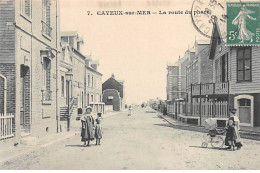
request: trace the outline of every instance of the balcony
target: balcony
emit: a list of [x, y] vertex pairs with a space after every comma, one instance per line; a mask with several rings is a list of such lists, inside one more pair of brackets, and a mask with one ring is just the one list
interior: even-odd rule
[[215, 95], [213, 94], [219, 95], [223, 95], [228, 94], [228, 83], [226, 82], [224, 83], [215, 83], [199, 84], [193, 84], [192, 87], [192, 96], [198, 96], [203, 95], [201, 96], [211, 95]]
[[43, 35], [47, 36], [47, 37], [51, 38], [52, 34], [52, 28], [44, 22], [42, 20], [42, 31]]
[[52, 91], [46, 90], [42, 90], [42, 104], [51, 104], [52, 98]]

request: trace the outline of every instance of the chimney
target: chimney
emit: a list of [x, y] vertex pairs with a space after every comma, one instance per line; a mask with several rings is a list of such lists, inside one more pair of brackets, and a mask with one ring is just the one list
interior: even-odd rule
[[115, 79], [115, 76], [113, 72], [111, 76], [111, 77]]

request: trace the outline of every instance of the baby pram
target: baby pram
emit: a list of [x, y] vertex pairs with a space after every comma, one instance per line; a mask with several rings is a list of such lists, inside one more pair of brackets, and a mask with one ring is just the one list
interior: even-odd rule
[[217, 119], [215, 118], [209, 118], [205, 120], [205, 129], [208, 130], [208, 134], [207, 132], [203, 137], [204, 141], [202, 143], [202, 147], [206, 147], [205, 148], [208, 146], [209, 142], [213, 148], [222, 148], [224, 144], [224, 139], [219, 135], [223, 135], [225, 132], [225, 130], [223, 129], [219, 130], [218, 128], [217, 130]]

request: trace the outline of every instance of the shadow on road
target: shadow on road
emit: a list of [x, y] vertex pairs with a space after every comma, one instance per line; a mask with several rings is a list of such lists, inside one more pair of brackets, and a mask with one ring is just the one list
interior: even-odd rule
[[226, 150], [226, 148], [217, 148], [209, 147], [195, 146], [190, 146], [188, 147], [197, 148], [207, 149], [220, 150]]
[[153, 125], [160, 126], [173, 128], [171, 125], [167, 124], [155, 124]]
[[66, 147], [85, 147], [82, 145], [76, 144], [78, 145], [66, 145]]

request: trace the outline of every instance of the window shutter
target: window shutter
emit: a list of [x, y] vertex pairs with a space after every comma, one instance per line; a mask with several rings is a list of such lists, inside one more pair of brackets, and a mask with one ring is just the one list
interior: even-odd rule
[[25, 14], [30, 17], [30, 0], [25, 0]]
[[46, 23], [49, 27], [50, 25], [50, 5], [51, 5], [49, 0], [47, 0], [46, 9]]

